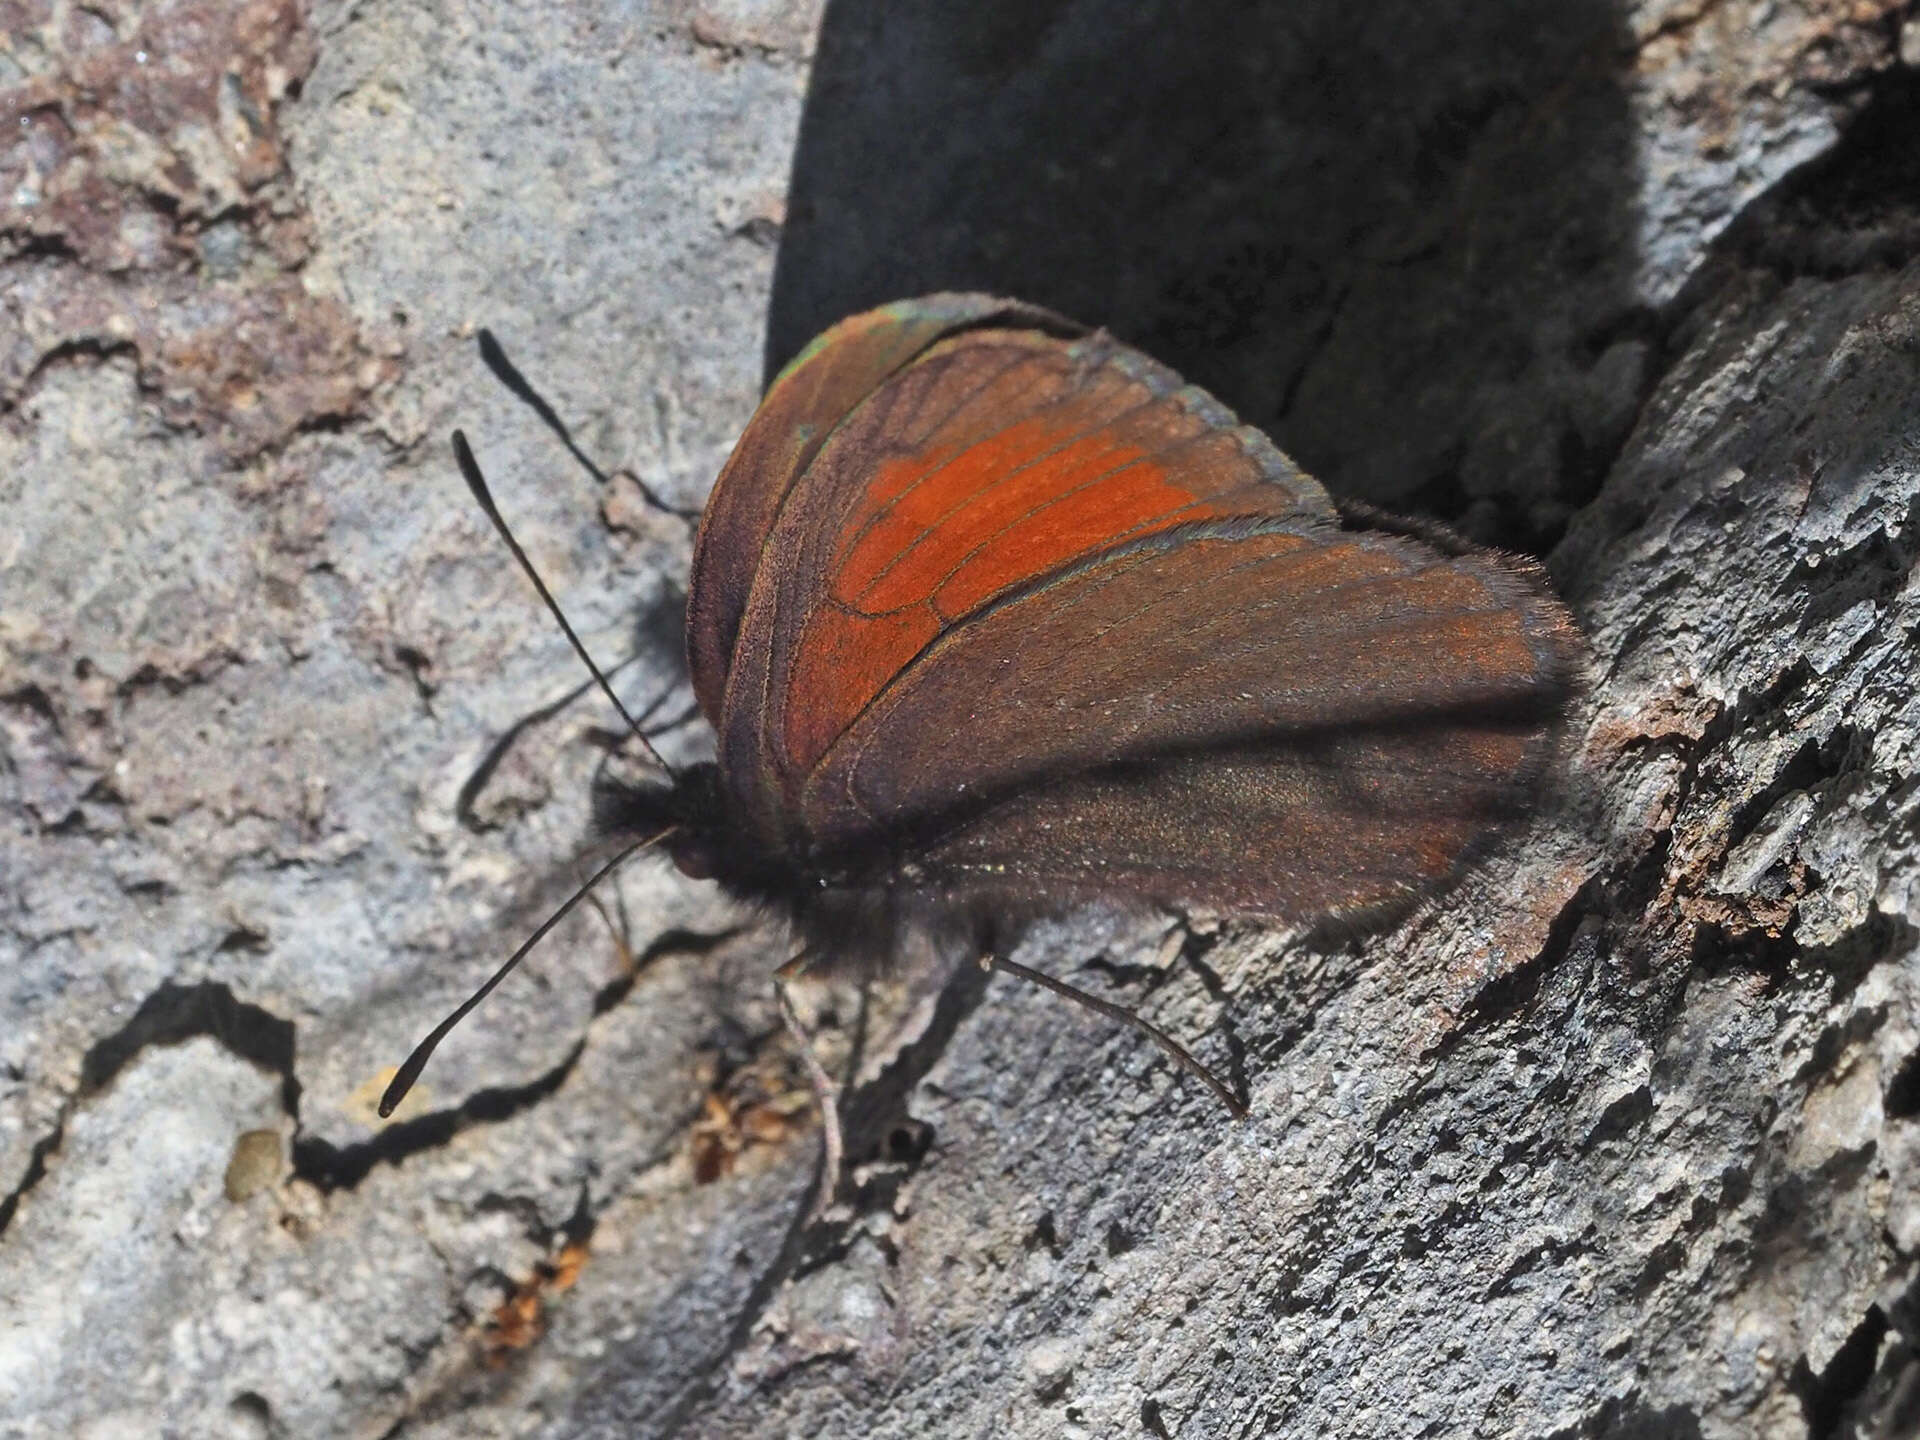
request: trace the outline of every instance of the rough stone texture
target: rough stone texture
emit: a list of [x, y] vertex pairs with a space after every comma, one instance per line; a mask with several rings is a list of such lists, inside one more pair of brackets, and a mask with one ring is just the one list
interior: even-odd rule
[[[0, 5], [0, 1098], [0, 1435], [1446, 1434], [1682, 1437], [1903, 1435], [1919, 1423], [1920, 687], [1920, 160], [1920, 27], [1884, 2], [1177, 7], [1101, 0], [938, 7], [738, 0], [617, 6]], [[861, 1163], [848, 1211], [801, 1228], [814, 1147], [765, 982], [782, 937], [656, 864], [638, 864], [450, 1041], [396, 1124], [372, 1116], [384, 1070], [572, 885], [583, 861], [586, 782], [611, 742], [565, 650], [453, 480], [441, 436], [464, 425], [527, 546], [632, 702], [685, 715], [676, 613], [691, 525], [640, 496], [694, 509], [775, 361], [819, 323], [869, 300], [946, 284], [991, 284], [1111, 325], [1217, 389], [1341, 487], [1541, 548], [1588, 632], [1596, 671], [1565, 798], [1449, 897], [1363, 943], [1090, 914], [1037, 934], [1022, 957], [1141, 1006], [1247, 1085], [1255, 1116], [1236, 1126], [1136, 1038], [971, 968], [877, 994], [848, 1120]], [[584, 476], [475, 361], [486, 324], [614, 477]], [[863, 1011], [851, 991], [809, 996], [827, 1055], [846, 1056]]]

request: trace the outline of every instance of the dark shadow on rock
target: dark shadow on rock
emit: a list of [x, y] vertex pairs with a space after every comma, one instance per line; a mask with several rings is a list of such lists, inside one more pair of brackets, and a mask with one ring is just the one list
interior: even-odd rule
[[1540, 549], [1593, 490], [1630, 426], [1647, 379], [1647, 320], [1634, 306], [1636, 164], [1620, 74], [1631, 58], [1618, 16], [1605, 0], [1487, 0], [1456, 6], [1401, 0], [1366, 6], [1310, 0], [1192, 6], [1165, 0], [990, 0], [958, 6], [898, 6], [883, 0], [830, 0], [802, 122], [768, 325], [768, 374], [835, 318], [879, 302], [948, 287], [1015, 294], [1109, 328], [1209, 388], [1342, 493], [1447, 518], [1481, 537]]

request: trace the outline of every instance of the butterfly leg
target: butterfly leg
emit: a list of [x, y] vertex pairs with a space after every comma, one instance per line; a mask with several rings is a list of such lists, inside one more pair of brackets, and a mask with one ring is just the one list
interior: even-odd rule
[[1205, 1084], [1221, 1100], [1236, 1119], [1246, 1119], [1250, 1111], [1219, 1076], [1164, 1031], [1136, 1013], [1063, 981], [989, 952], [979, 962], [984, 969], [1004, 971], [1141, 1031], [1153, 1041], [1174, 1061]]
[[820, 1187], [811, 1219], [818, 1219], [831, 1205], [837, 1195], [844, 1156], [844, 1143], [838, 1108], [838, 1088], [824, 1070], [813, 1049], [811, 1038], [800, 1021], [791, 1001], [789, 982], [802, 976], [811, 965], [811, 957], [804, 952], [776, 969], [774, 979], [777, 1001], [783, 1023], [795, 1042], [821, 1112], [824, 1150]]

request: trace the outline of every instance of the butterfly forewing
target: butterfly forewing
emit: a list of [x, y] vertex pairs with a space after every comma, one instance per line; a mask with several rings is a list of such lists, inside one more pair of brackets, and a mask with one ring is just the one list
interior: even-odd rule
[[718, 728], [727, 673], [750, 588], [761, 561], [763, 547], [792, 486], [844, 418], [888, 379], [942, 337], [982, 324], [1020, 324], [1058, 335], [1077, 335], [1080, 327], [1039, 308], [979, 294], [943, 294], [902, 302], [851, 317], [819, 336], [778, 375], [717, 479], [702, 518], [692, 567], [687, 624], [689, 660], [696, 696], [709, 721]]
[[722, 772], [751, 782], [736, 798], [773, 834], [791, 834], [806, 778], [858, 715], [938, 640], [1006, 597], [1142, 537], [1213, 519], [1252, 516], [1333, 525], [1335, 513], [1321, 488], [1200, 392], [1104, 336], [1067, 344], [1042, 333], [990, 329], [945, 339], [892, 378], [849, 415], [798, 482], [767, 544], [737, 643], [721, 728]]

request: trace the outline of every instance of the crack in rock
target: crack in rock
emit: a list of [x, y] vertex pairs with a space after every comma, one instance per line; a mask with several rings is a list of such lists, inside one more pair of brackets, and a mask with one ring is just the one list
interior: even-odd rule
[[211, 1038], [234, 1055], [281, 1077], [281, 1105], [297, 1123], [301, 1088], [294, 1074], [295, 1026], [263, 1007], [238, 999], [227, 984], [213, 981], [184, 986], [168, 980], [150, 995], [122, 1028], [93, 1043], [82, 1060], [79, 1089], [62, 1107], [54, 1128], [34, 1144], [22, 1181], [0, 1201], [0, 1237], [5, 1234], [24, 1197], [47, 1175], [47, 1159], [58, 1151], [74, 1107], [100, 1093], [146, 1048], [157, 1045], [175, 1045], [200, 1037]]
[[[741, 927], [729, 927], [714, 933], [675, 928], [658, 936], [640, 952], [626, 972], [596, 993], [587, 1031], [555, 1066], [522, 1085], [488, 1087], [471, 1094], [457, 1105], [412, 1118], [388, 1123], [369, 1139], [341, 1146], [317, 1136], [297, 1134], [293, 1144], [293, 1174], [327, 1193], [355, 1188], [372, 1170], [383, 1163], [397, 1165], [416, 1154], [444, 1147], [462, 1132], [476, 1125], [502, 1123], [524, 1112], [558, 1091], [585, 1053], [594, 1021], [624, 1001], [641, 974], [656, 960], [671, 953], [705, 955], [739, 933]], [[694, 1110], [673, 1128], [674, 1139], [665, 1150], [670, 1154], [698, 1112]]]
[[483, 1088], [456, 1106], [405, 1120], [389, 1122], [370, 1139], [342, 1146], [315, 1136], [297, 1134], [293, 1144], [293, 1174], [325, 1193], [355, 1188], [378, 1164], [400, 1164], [415, 1154], [444, 1147], [463, 1131], [479, 1124], [499, 1124], [545, 1100], [562, 1086], [586, 1050], [584, 1037], [550, 1070], [522, 1085]]

